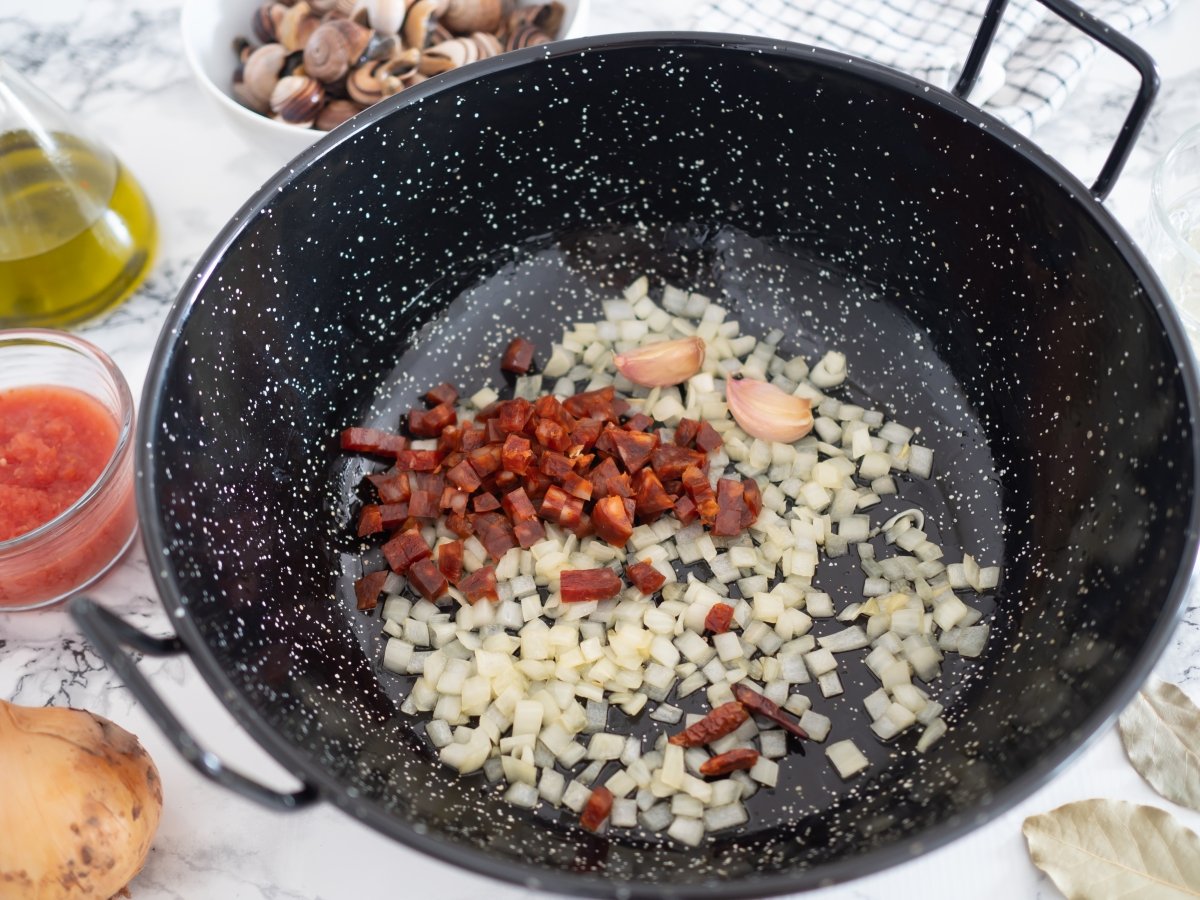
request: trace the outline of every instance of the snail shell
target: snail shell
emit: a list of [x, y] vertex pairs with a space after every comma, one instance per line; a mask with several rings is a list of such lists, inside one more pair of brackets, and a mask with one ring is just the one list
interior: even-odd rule
[[492, 34], [484, 32], [476, 32], [466, 37], [456, 38], [437, 44], [425, 52], [421, 58], [420, 73], [428, 76], [438, 74], [453, 68], [497, 55], [503, 51], [497, 38]]
[[435, 21], [429, 33], [428, 39], [429, 45], [433, 45], [454, 39], [454, 36], [446, 27]]
[[309, 3], [305, 0], [300, 0], [295, 5], [288, 8], [280, 20], [276, 28], [277, 40], [281, 43], [290, 51], [295, 51], [303, 49], [312, 34], [321, 23], [320, 17], [313, 15]]
[[333, 10], [337, 4], [337, 0], [308, 0], [310, 6], [313, 13], [319, 16], [323, 16]]
[[399, 33], [405, 20], [408, 9], [413, 5], [413, 0], [358, 0], [357, 9], [363, 11], [368, 25], [381, 35], [394, 35]]
[[257, 8], [252, 18], [252, 31], [261, 43], [276, 42], [278, 25], [288, 8], [279, 2], [270, 2], [262, 5]]
[[346, 75], [352, 65], [358, 62], [367, 48], [372, 36], [372, 32], [348, 19], [334, 19], [324, 22], [315, 29], [305, 45], [303, 56], [303, 64], [306, 73], [321, 82], [334, 82]]
[[520, 7], [513, 11], [508, 18], [507, 26], [510, 33], [515, 31], [523, 25], [533, 25], [552, 38], [558, 36], [565, 14], [565, 7], [556, 0], [552, 2]]
[[351, 71], [346, 82], [346, 92], [350, 99], [363, 106], [369, 106], [384, 98], [382, 79], [387, 75], [388, 60], [376, 60], [359, 66]]
[[240, 90], [235, 90], [240, 101], [251, 108], [263, 113], [268, 112], [270, 99], [278, 82], [288, 56], [286, 48], [277, 43], [269, 43], [253, 51], [244, 64]]
[[438, 4], [437, 0], [416, 0], [408, 10], [403, 25], [403, 37], [405, 45], [409, 47], [422, 48], [428, 46]]
[[506, 51], [549, 43], [551, 39], [548, 35], [534, 25], [528, 24], [522, 24], [510, 32], [506, 38], [504, 45]]
[[314, 127], [319, 130], [326, 131], [331, 130], [361, 111], [363, 107], [359, 104], [347, 99], [335, 99], [326, 104], [321, 110], [316, 119]]
[[503, 19], [503, 8], [501, 0], [448, 0], [444, 11], [438, 17], [441, 24], [456, 34], [468, 34], [474, 32], [494, 32], [499, 30]]
[[270, 106], [274, 118], [300, 127], [311, 127], [315, 121], [325, 100], [325, 91], [316, 80], [308, 76], [291, 75], [280, 79], [271, 95]]

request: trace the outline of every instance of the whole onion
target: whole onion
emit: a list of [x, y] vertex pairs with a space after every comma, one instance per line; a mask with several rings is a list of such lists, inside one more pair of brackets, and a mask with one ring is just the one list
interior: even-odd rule
[[88, 897], [103, 900], [119, 893], [142, 868], [160, 819], [162, 803], [161, 785], [156, 767], [135, 736], [106, 719], [82, 710], [51, 708], [25, 708], [0, 700], [0, 851], [0, 895], [14, 900]]

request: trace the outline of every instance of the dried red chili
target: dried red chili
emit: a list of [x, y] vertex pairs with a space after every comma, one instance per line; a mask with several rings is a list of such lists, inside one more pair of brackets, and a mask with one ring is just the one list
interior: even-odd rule
[[734, 771], [751, 769], [757, 762], [760, 755], [757, 750], [746, 748], [737, 748], [711, 758], [700, 765], [698, 769], [701, 775], [710, 776], [726, 775]]
[[798, 724], [775, 703], [763, 695], [741, 683], [735, 683], [732, 687], [732, 691], [738, 703], [750, 712], [772, 720], [798, 738], [807, 739], [808, 735]]
[[701, 720], [669, 738], [669, 743], [685, 747], [701, 746], [733, 732], [749, 718], [749, 714], [739, 702], [731, 701], [714, 709]]
[[603, 786], [597, 786], [592, 791], [582, 810], [579, 823], [588, 830], [594, 832], [598, 831], [610, 814], [613, 803], [613, 795], [610, 790]]

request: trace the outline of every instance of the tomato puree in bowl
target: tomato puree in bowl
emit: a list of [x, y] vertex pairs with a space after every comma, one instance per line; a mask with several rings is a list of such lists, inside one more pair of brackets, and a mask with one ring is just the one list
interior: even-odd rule
[[43, 525], [65, 511], [93, 485], [109, 461], [118, 441], [118, 424], [108, 410], [95, 399], [77, 390], [55, 386], [33, 386], [0, 391], [0, 541], [10, 540]]
[[131, 421], [121, 421], [103, 400], [73, 387], [45, 384], [0, 389], [0, 609], [29, 609], [63, 598], [103, 574], [132, 540], [137, 525], [133, 495]]

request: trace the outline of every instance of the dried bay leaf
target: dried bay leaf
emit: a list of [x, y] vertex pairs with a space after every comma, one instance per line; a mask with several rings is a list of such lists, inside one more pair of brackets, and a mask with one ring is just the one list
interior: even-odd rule
[[1146, 685], [1120, 717], [1119, 728], [1126, 752], [1133, 766], [1146, 781], [1164, 797], [1200, 812], [1200, 709], [1175, 684], [1154, 680]]
[[1047, 874], [1069, 900], [1104, 900], [1108, 898], [1200, 898], [1200, 837], [1161, 809], [1119, 801], [1094, 799], [1070, 803], [1049, 812], [1027, 818], [1022, 827], [1034, 863]]

